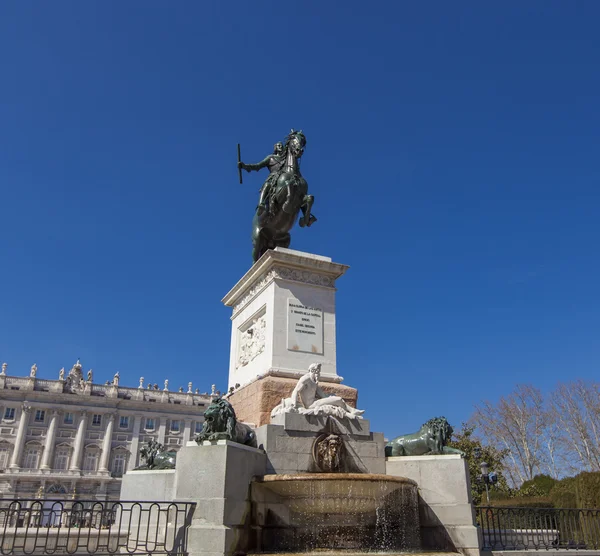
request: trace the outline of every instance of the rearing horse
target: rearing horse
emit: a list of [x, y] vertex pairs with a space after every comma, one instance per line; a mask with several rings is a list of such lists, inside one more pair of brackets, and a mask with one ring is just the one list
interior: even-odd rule
[[296, 221], [299, 211], [304, 213], [299, 222], [301, 227], [310, 226], [317, 220], [311, 213], [314, 197], [307, 194], [308, 188], [307, 182], [301, 174], [298, 162], [304, 151], [306, 144], [306, 139], [302, 131], [296, 131], [292, 130], [286, 138], [282, 151], [266, 158], [260, 163], [251, 165], [240, 162], [239, 167], [249, 171], [269, 167], [271, 172], [264, 186], [269, 188], [267, 195], [267, 208], [259, 205], [256, 210], [252, 223], [253, 261], [255, 262], [269, 249], [273, 249], [278, 246], [287, 248], [290, 244], [290, 231]]

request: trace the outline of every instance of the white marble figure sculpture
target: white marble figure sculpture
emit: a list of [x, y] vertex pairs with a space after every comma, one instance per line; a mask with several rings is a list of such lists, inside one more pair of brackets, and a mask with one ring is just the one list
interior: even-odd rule
[[291, 412], [296, 412], [306, 415], [326, 415], [336, 417], [342, 419], [346, 418], [353, 419], [362, 419], [363, 410], [359, 410], [350, 406], [339, 396], [328, 395], [318, 385], [321, 369], [321, 363], [309, 365], [308, 373], [301, 377], [294, 389], [290, 398], [283, 399], [281, 403], [272, 410], [271, 417], [281, 414]]

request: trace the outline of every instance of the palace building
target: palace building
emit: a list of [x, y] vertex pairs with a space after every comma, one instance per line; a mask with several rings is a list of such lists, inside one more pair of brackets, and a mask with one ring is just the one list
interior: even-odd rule
[[139, 450], [145, 442], [155, 439], [167, 449], [177, 451], [202, 428], [204, 410], [210, 403], [211, 395], [192, 391], [192, 383], [176, 392], [169, 391], [167, 380], [161, 389], [156, 385], [145, 385], [142, 377], [137, 388], [119, 386], [119, 373], [107, 384], [94, 384], [91, 369], [84, 378], [81, 365], [78, 361], [67, 374], [61, 369], [58, 380], [38, 379], [35, 364], [27, 377], [8, 376], [6, 362], [2, 365], [0, 376], [0, 498], [54, 498], [111, 500], [119, 498], [122, 475], [139, 465]]

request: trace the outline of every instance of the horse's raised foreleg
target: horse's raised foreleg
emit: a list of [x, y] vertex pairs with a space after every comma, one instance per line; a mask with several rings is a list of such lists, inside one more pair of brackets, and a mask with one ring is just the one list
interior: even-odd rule
[[309, 227], [315, 222], [317, 221], [317, 218], [313, 215], [311, 213], [312, 206], [314, 202], [314, 196], [310, 195], [305, 195], [303, 202], [300, 208], [304, 216], [300, 218], [299, 223], [300, 227], [308, 226]]

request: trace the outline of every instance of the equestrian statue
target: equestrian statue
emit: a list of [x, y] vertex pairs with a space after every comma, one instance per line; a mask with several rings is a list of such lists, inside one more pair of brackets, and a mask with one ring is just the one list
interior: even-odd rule
[[283, 143], [279, 142], [274, 145], [274, 152], [256, 164], [245, 164], [240, 159], [240, 153], [238, 144], [238, 169], [241, 183], [241, 170], [252, 171], [268, 168], [269, 174], [260, 191], [259, 202], [255, 212], [252, 224], [253, 259], [254, 263], [268, 250], [279, 246], [287, 248], [290, 244], [290, 230], [294, 225], [300, 211], [302, 212], [299, 222], [300, 227], [310, 227], [317, 219], [311, 213], [314, 197], [308, 194], [308, 185], [300, 171], [300, 160], [306, 146], [306, 138], [302, 131], [292, 130]]

